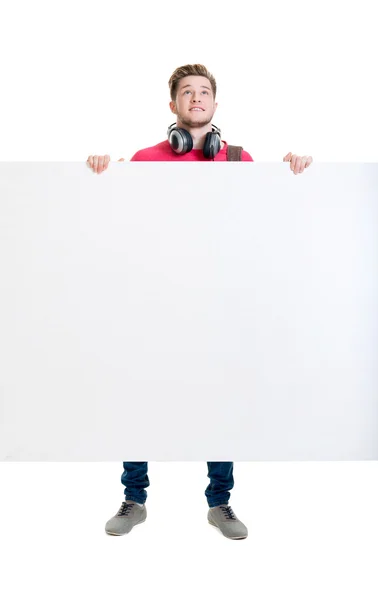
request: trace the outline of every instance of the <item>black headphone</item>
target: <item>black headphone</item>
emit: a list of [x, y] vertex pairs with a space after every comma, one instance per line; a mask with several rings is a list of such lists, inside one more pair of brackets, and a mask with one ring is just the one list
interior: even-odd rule
[[[178, 154], [184, 154], [191, 151], [193, 148], [193, 141], [192, 137], [188, 131], [184, 129], [176, 127], [176, 123], [173, 123], [168, 129], [167, 135], [171, 147], [174, 152]], [[214, 159], [215, 155], [221, 150], [221, 132], [219, 128], [212, 124], [212, 132], [207, 132], [203, 148], [203, 155], [207, 158]]]

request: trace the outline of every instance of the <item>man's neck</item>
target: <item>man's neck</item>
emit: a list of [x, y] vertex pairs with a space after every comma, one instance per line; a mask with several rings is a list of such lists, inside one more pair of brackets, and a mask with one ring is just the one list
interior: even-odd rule
[[206, 125], [200, 129], [199, 127], [191, 128], [183, 124], [178, 120], [176, 125], [178, 128], [182, 128], [189, 132], [193, 140], [193, 149], [203, 149], [204, 144], [207, 133], [212, 131], [212, 127], [211, 124]]

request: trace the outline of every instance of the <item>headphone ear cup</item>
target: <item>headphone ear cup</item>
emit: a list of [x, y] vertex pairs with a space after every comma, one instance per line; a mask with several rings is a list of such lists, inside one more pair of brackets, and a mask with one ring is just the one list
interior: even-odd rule
[[193, 147], [193, 140], [189, 132], [181, 128], [175, 128], [170, 131], [168, 139], [172, 149], [175, 153], [180, 154], [184, 154], [191, 151]]
[[221, 145], [219, 134], [212, 132], [207, 132], [203, 148], [203, 153], [206, 158], [214, 158], [216, 154], [220, 151]]

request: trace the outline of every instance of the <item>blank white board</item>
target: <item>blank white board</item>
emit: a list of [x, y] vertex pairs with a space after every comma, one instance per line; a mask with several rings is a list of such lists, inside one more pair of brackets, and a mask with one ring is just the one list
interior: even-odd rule
[[80, 163], [20, 163], [0, 163], [0, 379], [1, 401], [0, 458], [7, 461], [198, 460], [378, 460], [378, 292], [378, 164], [314, 164], [301, 175], [293, 176], [288, 164], [222, 163], [112, 163], [108, 171], [98, 176]]

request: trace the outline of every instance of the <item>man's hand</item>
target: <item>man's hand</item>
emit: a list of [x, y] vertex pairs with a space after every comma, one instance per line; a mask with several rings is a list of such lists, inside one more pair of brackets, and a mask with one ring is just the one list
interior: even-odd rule
[[[100, 156], [96, 155], [92, 156], [92, 155], [88, 157], [87, 162], [88, 166], [93, 169], [94, 172], [99, 174], [103, 172], [103, 171], [107, 169], [110, 162], [110, 156], [108, 155]], [[124, 161], [126, 159], [122, 158], [118, 160], [120, 161]]]
[[298, 156], [289, 152], [283, 159], [284, 162], [290, 162], [290, 168], [294, 174], [302, 173], [305, 168], [309, 167], [313, 160], [311, 156]]

